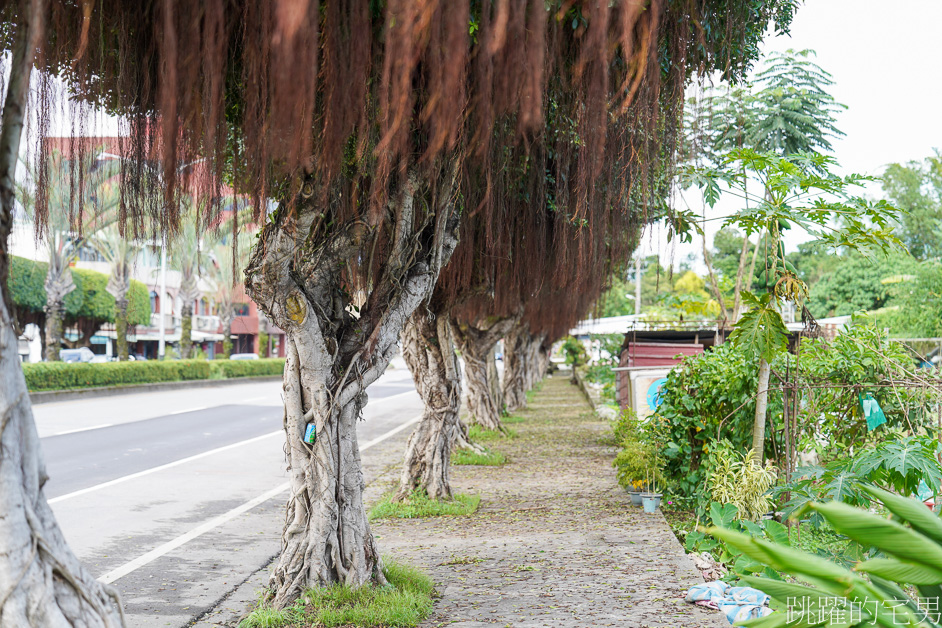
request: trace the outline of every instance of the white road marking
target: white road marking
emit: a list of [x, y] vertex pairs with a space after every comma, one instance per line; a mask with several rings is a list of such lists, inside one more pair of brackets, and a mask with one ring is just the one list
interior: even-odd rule
[[160, 471], [171, 468], [218, 453], [284, 433], [281, 429], [270, 433], [214, 449], [169, 463], [124, 476], [48, 500], [50, 505], [105, 488]]
[[208, 409], [208, 406], [201, 406], [170, 412], [169, 415], [175, 415], [192, 412]]
[[416, 390], [411, 390], [409, 391], [376, 399], [369, 399], [367, 406], [368, 407], [374, 406], [380, 403], [400, 398], [405, 396], [414, 394], [418, 394]]
[[[222, 514], [159, 546], [139, 557], [99, 577], [99, 581], [109, 584], [148, 564], [200, 536], [228, 522], [242, 514], [288, 490], [290, 484], [284, 483]], [[420, 415], [370, 441], [359, 448], [361, 452], [391, 437], [422, 419]]]
[[64, 431], [53, 434], [50, 436], [59, 436], [77, 433], [85, 431], [110, 427], [114, 424], [103, 424], [87, 427]]

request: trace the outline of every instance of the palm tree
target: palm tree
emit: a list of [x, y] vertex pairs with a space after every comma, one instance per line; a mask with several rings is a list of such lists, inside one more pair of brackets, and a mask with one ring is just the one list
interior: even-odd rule
[[[66, 159], [58, 150], [53, 150], [44, 164], [45, 174], [26, 164], [27, 181], [16, 185], [17, 197], [26, 212], [39, 226], [38, 231], [48, 247], [48, 270], [44, 286], [46, 291], [45, 356], [46, 361], [58, 361], [64, 332], [65, 298], [76, 288], [70, 268], [89, 237], [105, 226], [115, 221], [119, 199], [113, 188], [113, 178], [118, 172], [118, 162], [97, 160], [93, 155], [76, 160]], [[46, 179], [46, 211], [37, 213], [36, 182]]]
[[223, 358], [229, 358], [232, 350], [231, 331], [232, 323], [235, 314], [236, 298], [240, 293], [243, 277], [243, 272], [249, 260], [252, 248], [252, 243], [249, 237], [243, 237], [234, 242], [230, 241], [220, 241], [214, 248], [211, 253], [213, 259], [212, 264], [208, 266], [209, 273], [216, 287], [216, 298], [217, 308], [223, 328]]
[[139, 242], [122, 236], [116, 225], [110, 225], [101, 230], [90, 239], [90, 243], [111, 266], [111, 274], [107, 287], [108, 292], [115, 297], [116, 354], [119, 361], [127, 361], [129, 352], [127, 339], [128, 319], [128, 297], [133, 266], [142, 248]]
[[179, 349], [181, 359], [188, 359], [192, 352], [192, 328], [193, 304], [200, 297], [199, 280], [207, 269], [205, 264], [210, 260], [203, 254], [214, 245], [217, 236], [211, 231], [204, 232], [199, 225], [198, 216], [202, 215], [190, 198], [183, 199], [181, 226], [170, 246], [172, 252], [170, 260], [171, 267], [179, 271], [181, 275], [179, 293], [182, 304], [181, 309], [181, 331]]

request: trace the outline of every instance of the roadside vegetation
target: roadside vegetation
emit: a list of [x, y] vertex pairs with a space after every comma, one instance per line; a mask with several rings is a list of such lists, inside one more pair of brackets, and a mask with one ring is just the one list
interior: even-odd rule
[[371, 508], [368, 515], [370, 520], [394, 518], [417, 518], [447, 516], [461, 516], [471, 514], [477, 510], [481, 500], [480, 496], [471, 496], [463, 494], [455, 494], [451, 500], [437, 500], [429, 498], [424, 491], [417, 489], [406, 498], [396, 501], [394, 493], [387, 494], [375, 505]]
[[388, 582], [387, 586], [369, 585], [357, 588], [337, 584], [329, 587], [309, 589], [291, 606], [278, 611], [263, 601], [239, 624], [239, 628], [312, 628], [348, 626], [356, 626], [365, 628], [408, 627], [416, 626], [431, 613], [433, 602], [434, 586], [430, 578], [421, 571], [394, 561], [384, 560], [384, 574]]
[[221, 379], [261, 376], [275, 376], [283, 374], [285, 360], [276, 358], [254, 360], [207, 360], [203, 359], [97, 363], [79, 363], [44, 362], [22, 365], [29, 391], [44, 391], [78, 389], [95, 387], [133, 385], [166, 382]]

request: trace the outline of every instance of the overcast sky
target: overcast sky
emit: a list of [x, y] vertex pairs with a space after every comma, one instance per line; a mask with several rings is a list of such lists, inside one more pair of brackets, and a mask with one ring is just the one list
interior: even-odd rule
[[[942, 0], [899, 0], [889, 3], [872, 0], [809, 0], [800, 6], [791, 27], [791, 36], [769, 37], [762, 48], [765, 52], [810, 49], [817, 53], [816, 63], [832, 74], [835, 83], [830, 90], [836, 100], [849, 107], [838, 115], [837, 126], [847, 135], [834, 141], [834, 155], [840, 163], [842, 173], [881, 174], [887, 164], [921, 159], [932, 154], [934, 148], [942, 148], [942, 84], [938, 79], [938, 66], [942, 61]], [[699, 256], [700, 244], [682, 245], [671, 251], [667, 245], [663, 226], [652, 226], [643, 245], [647, 254], [657, 249], [668, 262], [672, 257], [675, 264], [693, 252]], [[720, 225], [708, 223], [708, 237]], [[793, 236], [790, 249], [799, 239]], [[879, 195], [879, 186], [871, 194]]]

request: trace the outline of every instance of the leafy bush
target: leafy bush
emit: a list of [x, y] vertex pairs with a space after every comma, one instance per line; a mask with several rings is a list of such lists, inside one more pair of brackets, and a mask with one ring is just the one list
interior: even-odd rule
[[[889, 341], [886, 331], [876, 328], [867, 318], [857, 317], [852, 325], [832, 340], [818, 339], [803, 339], [799, 367], [800, 377], [816, 385], [814, 390], [803, 396], [802, 414], [816, 420], [798, 422], [802, 430], [799, 446], [807, 451], [815, 449], [825, 458], [838, 458], [850, 447], [858, 447], [863, 439], [882, 439], [881, 432], [888, 428], [903, 428], [918, 427], [931, 420], [927, 391], [918, 387], [882, 386], [888, 381], [912, 378], [907, 374], [914, 371], [913, 359], [901, 344]], [[869, 432], [860, 407], [859, 392], [869, 392], [877, 399], [887, 418], [886, 426], [875, 432]], [[821, 384], [836, 384], [832, 388]], [[923, 375], [932, 375], [926, 370]]]
[[745, 520], [755, 521], [773, 509], [773, 501], [768, 493], [776, 479], [776, 472], [769, 460], [764, 467], [756, 462], [754, 451], [750, 450], [745, 454], [740, 454], [732, 450], [727, 441], [722, 441], [719, 447], [712, 453], [714, 459], [708, 480], [711, 501], [733, 505]]
[[209, 362], [211, 371], [218, 374], [223, 378], [281, 375], [283, 373], [285, 360], [281, 358], [268, 358], [255, 360], [230, 360], [222, 359]]
[[[115, 322], [115, 298], [107, 291], [108, 275], [87, 269], [73, 268], [71, 272], [76, 288], [64, 298], [67, 325], [73, 325], [78, 321], [94, 321], [99, 324]], [[9, 281], [10, 294], [19, 320], [23, 322], [37, 322], [35, 318], [43, 316], [47, 297], [44, 286], [49, 264], [11, 255], [11, 265]], [[128, 309], [129, 325], [147, 325], [150, 321], [150, 300], [148, 288], [138, 280], [132, 280], [128, 296]]]
[[870, 506], [870, 497], [864, 486], [869, 484], [881, 486], [906, 496], [915, 495], [923, 482], [930, 487], [938, 487], [942, 481], [942, 467], [938, 459], [938, 453], [942, 448], [937, 440], [930, 436], [912, 436], [886, 441], [861, 451], [857, 456], [833, 461], [825, 466], [805, 468], [800, 476], [789, 485], [781, 488], [780, 493], [787, 491], [793, 496], [783, 509], [786, 516], [802, 509], [810, 502], [824, 500], [833, 500], [857, 506]]
[[[283, 371], [284, 359], [268, 359], [270, 360], [210, 362], [205, 360], [177, 360], [70, 364], [58, 362], [47, 362], [22, 365], [29, 391], [41, 391], [141, 384], [164, 382], [210, 379], [214, 369], [228, 378], [261, 375], [277, 375]], [[220, 368], [216, 366], [222, 363], [236, 365], [244, 363], [257, 365], [248, 367]]]
[[[757, 376], [755, 362], [740, 349], [728, 342], [711, 351], [685, 360], [671, 371], [662, 389], [661, 402], [656, 413], [665, 435], [665, 444], [662, 454], [666, 463], [666, 472], [677, 496], [692, 499], [697, 495], [704, 496], [704, 464], [714, 442], [726, 438], [735, 451], [747, 451], [751, 446]], [[773, 434], [780, 423], [781, 395], [769, 391], [769, 433]], [[773, 454], [770, 437], [766, 454]]]
[[567, 336], [563, 341], [560, 350], [564, 354], [566, 363], [575, 366], [579, 366], [586, 363], [587, 359], [587, 354], [583, 343], [571, 336]]

